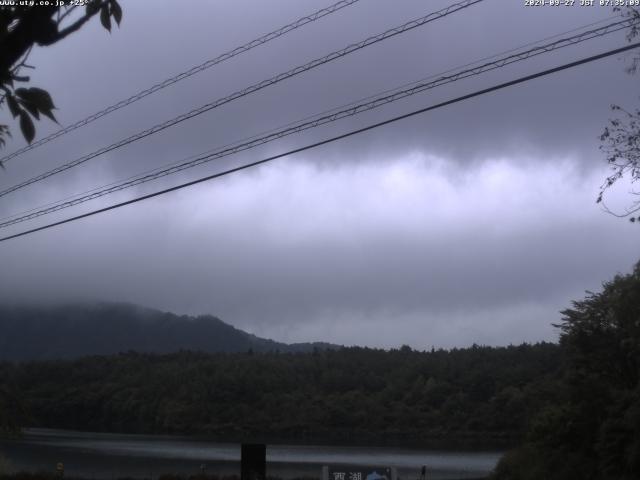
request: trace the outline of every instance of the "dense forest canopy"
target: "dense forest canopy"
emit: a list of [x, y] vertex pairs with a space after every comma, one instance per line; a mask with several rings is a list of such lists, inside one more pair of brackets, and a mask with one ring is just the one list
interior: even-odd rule
[[614, 479], [621, 480], [640, 479], [640, 261], [629, 275], [617, 275], [612, 281], [605, 283], [602, 291], [598, 293], [588, 292], [585, 299], [574, 302], [572, 307], [563, 312], [563, 320], [558, 326], [561, 330], [560, 344], [567, 363], [562, 378], [563, 394], [556, 402], [545, 406], [531, 422], [524, 445], [503, 459], [496, 474], [496, 479], [523, 480], [542, 478], [564, 480]]
[[331, 349], [316, 348], [309, 352], [254, 351], [219, 353], [184, 351], [168, 354], [128, 352], [115, 355], [89, 356], [76, 359], [0, 363], [0, 423], [9, 431], [28, 426], [115, 432], [207, 434], [230, 440], [304, 440], [360, 443], [410, 443], [425, 446], [499, 446], [521, 444], [502, 459], [493, 475], [496, 480], [563, 479], [623, 480], [640, 478], [640, 262], [629, 275], [619, 275], [562, 312], [559, 344], [547, 343], [502, 347], [473, 346], [468, 348], [419, 352], [406, 346], [388, 351], [358, 347]]
[[95, 356], [75, 360], [0, 364], [0, 375], [24, 401], [26, 413], [22, 425], [96, 431], [162, 433], [212, 434], [231, 438], [298, 438], [366, 443], [409, 442], [511, 444], [520, 439], [531, 416], [558, 394], [557, 384], [563, 360], [560, 348], [553, 343], [496, 348], [483, 347], [425, 352], [412, 351], [409, 347], [388, 351], [360, 348], [316, 351], [311, 353], [258, 353], [212, 354], [183, 352], [167, 355], [129, 353], [112, 356]]

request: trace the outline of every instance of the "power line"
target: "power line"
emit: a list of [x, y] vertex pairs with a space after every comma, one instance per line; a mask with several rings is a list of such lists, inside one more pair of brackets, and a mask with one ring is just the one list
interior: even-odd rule
[[[409, 87], [431, 79], [443, 76], [464, 68], [479, 64], [485, 61], [497, 58], [502, 55], [513, 53], [528, 47], [597, 25], [602, 24], [615, 18], [621, 18], [621, 15], [613, 15], [603, 19], [531, 42], [470, 62], [454, 67], [442, 72], [435, 74], [392, 88], [368, 96], [288, 123], [223, 145], [217, 148], [222, 149], [258, 138], [267, 134], [276, 132], [280, 130], [317, 117], [337, 111], [377, 97]], [[71, 195], [58, 200], [34, 207], [0, 218], [0, 223], [41, 209], [84, 196], [115, 185], [160, 171], [164, 169], [216, 151], [216, 149], [211, 149], [204, 152], [161, 166], [103, 185], [97, 186], [88, 190]]]
[[[222, 149], [272, 133], [295, 124], [337, 111], [364, 101], [411, 86], [416, 85], [427, 80], [448, 74], [467, 67], [511, 53], [521, 50], [528, 47], [597, 25], [602, 24], [613, 19], [623, 17], [619, 14], [614, 15], [562, 32], [531, 42], [470, 62], [451, 68], [445, 71], [403, 84], [351, 102], [303, 118], [235, 141], [216, 148]], [[215, 148], [199, 154], [192, 155], [179, 161], [154, 168], [105, 185], [97, 186], [91, 189], [71, 195], [59, 200], [25, 210], [0, 218], [0, 223], [35, 211], [86, 195], [108, 187], [114, 186], [127, 181], [156, 172], [170, 166], [176, 165], [215, 151]]]
[[223, 147], [219, 151], [208, 152], [179, 163], [175, 163], [165, 168], [156, 169], [151, 172], [137, 175], [123, 181], [96, 188], [84, 194], [77, 195], [67, 200], [62, 200], [0, 220], [0, 228], [4, 228], [92, 200], [129, 188], [139, 185], [224, 157], [262, 145], [280, 138], [365, 112], [433, 88], [474, 76], [562, 48], [570, 46], [628, 28], [639, 23], [629, 19], [625, 19], [563, 39], [514, 54], [449, 75], [440, 77], [433, 81], [420, 83], [412, 83], [411, 86], [387, 95], [382, 95], [360, 104], [350, 104], [348, 108], [319, 116], [312, 117], [314, 120], [304, 121], [282, 129], [270, 132], [263, 136], [256, 136], [245, 142], [231, 146]]
[[437, 11], [358, 42], [280, 74], [252, 85], [227, 96], [178, 116], [86, 155], [1, 191], [0, 197], [57, 174], [84, 163], [101, 155], [151, 135], [232, 101], [245, 96], [319, 66], [332, 61], [369, 46], [406, 32], [469, 7], [485, 0], [464, 0]]
[[169, 193], [175, 191], [269, 162], [287, 156], [308, 150], [343, 139], [420, 114], [499, 90], [588, 63], [640, 47], [640, 42], [632, 44], [578, 60], [556, 67], [522, 77], [468, 94], [443, 102], [417, 110], [333, 137], [260, 160], [191, 181], [109, 206], [15, 234], [0, 238], [0, 242], [5, 241], [75, 221]]
[[341, 0], [334, 4], [303, 17], [289, 24], [233, 49], [205, 62], [164, 80], [127, 98], [105, 108], [87, 117], [57, 131], [10, 154], [0, 158], [0, 165], [26, 152], [34, 149], [83, 126], [165, 88], [252, 49], [282, 36], [307, 24], [352, 5], [361, 0]]

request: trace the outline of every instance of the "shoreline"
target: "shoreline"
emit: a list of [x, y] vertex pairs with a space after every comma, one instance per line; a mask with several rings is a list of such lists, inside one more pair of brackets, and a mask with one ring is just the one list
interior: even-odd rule
[[58, 436], [64, 438], [75, 437], [79, 438], [88, 437], [94, 439], [101, 438], [107, 439], [121, 437], [143, 440], [185, 441], [197, 443], [235, 444], [250, 443], [261, 443], [274, 446], [288, 446], [297, 445], [307, 447], [321, 447], [334, 446], [348, 448], [394, 448], [418, 451], [422, 450], [445, 451], [456, 450], [464, 452], [487, 451], [503, 452], [518, 446], [520, 441], [515, 438], [497, 435], [491, 436], [481, 433], [467, 435], [446, 437], [418, 437], [405, 434], [378, 436], [360, 434], [347, 436], [339, 434], [331, 435], [296, 435], [284, 436], [260, 434], [214, 434], [198, 433], [194, 434], [170, 433], [151, 433], [71, 430], [55, 428], [37, 427], [24, 427], [17, 437], [0, 437], [0, 441], [10, 441], [30, 436], [44, 436], [54, 438]]
[[[182, 475], [174, 473], [162, 473], [157, 476], [151, 477], [112, 476], [109, 480], [241, 480], [240, 475], [236, 474], [229, 475], [207, 474]], [[97, 477], [75, 476], [69, 476], [52, 473], [45, 471], [37, 470], [35, 471], [21, 471], [10, 473], [0, 473], [0, 480], [97, 480]], [[307, 476], [283, 477], [267, 475], [264, 480], [321, 480], [321, 477]], [[487, 480], [490, 476], [474, 477], [451, 478], [447, 480]], [[400, 477], [399, 475], [398, 480], [414, 480], [407, 477]]]
[[[168, 436], [159, 437], [139, 435], [94, 434], [60, 431], [46, 431], [44, 435], [31, 435], [10, 441], [0, 441], [0, 456], [6, 457], [9, 472], [45, 472], [53, 472], [58, 461], [65, 464], [65, 478], [113, 480], [117, 478], [154, 479], [167, 472], [177, 477], [190, 479], [199, 476], [201, 464], [205, 465], [206, 473], [215, 472], [218, 477], [231, 477], [240, 473], [240, 443], [213, 443], [191, 438]], [[419, 478], [421, 466], [426, 464], [429, 480], [444, 480], [485, 478], [493, 469], [504, 452], [416, 449], [396, 447], [369, 447], [267, 444], [267, 473], [269, 477], [285, 479], [302, 478], [320, 478], [323, 465], [394, 466], [400, 479], [415, 480]]]

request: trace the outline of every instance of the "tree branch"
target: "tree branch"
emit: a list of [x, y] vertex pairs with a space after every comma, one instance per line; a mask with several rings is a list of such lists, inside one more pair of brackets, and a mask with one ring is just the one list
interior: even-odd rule
[[101, 7], [107, 4], [107, 0], [105, 0], [97, 6], [90, 12], [88, 12], [73, 23], [67, 27], [62, 30], [59, 30], [57, 34], [51, 37], [47, 43], [41, 43], [41, 45], [47, 46], [57, 42], [63, 39], [72, 33], [78, 30], [89, 20], [99, 12]]
[[74, 5], [74, 6], [67, 7], [69, 8], [61, 15], [59, 15], [59, 17], [57, 21], [59, 27], [60, 24], [64, 19], [66, 17], [71, 13], [78, 7]]

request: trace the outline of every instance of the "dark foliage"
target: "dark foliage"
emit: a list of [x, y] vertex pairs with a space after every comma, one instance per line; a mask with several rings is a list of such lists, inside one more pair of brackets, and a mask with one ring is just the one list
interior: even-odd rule
[[[50, 46], [62, 40], [79, 29], [94, 16], [99, 15], [104, 28], [111, 31], [111, 18], [119, 25], [122, 18], [122, 10], [117, 0], [88, 0], [80, 16], [74, 10], [81, 10], [78, 5], [56, 6], [56, 2], [36, 2], [48, 4], [28, 4], [31, 2], [17, 2], [13, 5], [0, 6], [0, 105], [6, 102], [12, 117], [18, 121], [22, 133], [27, 142], [31, 143], [35, 136], [35, 128], [33, 120], [39, 120], [41, 113], [56, 122], [53, 112], [55, 106], [48, 92], [40, 88], [16, 88], [16, 85], [28, 83], [31, 78], [22, 74], [21, 69], [34, 68], [26, 63], [33, 46]], [[8, 126], [3, 124], [0, 128], [0, 148], [4, 145], [10, 132]]]
[[[616, 213], [609, 209], [604, 202], [604, 195], [615, 183], [624, 178], [629, 178], [632, 183], [636, 184], [640, 179], [640, 109], [630, 110], [625, 109], [618, 105], [610, 106], [617, 117], [609, 120], [609, 124], [604, 130], [600, 137], [601, 143], [600, 149], [605, 154], [607, 162], [612, 172], [605, 180], [595, 201], [602, 204], [606, 211], [620, 217], [628, 217], [631, 222], [640, 222], [640, 200], [634, 198], [622, 212]], [[634, 22], [627, 32], [627, 38], [629, 42], [636, 41], [640, 31], [640, 11], [637, 7], [621, 5], [614, 7], [614, 11], [621, 12], [623, 16]], [[640, 57], [637, 53], [632, 56], [631, 65], [627, 68], [628, 73], [633, 74], [637, 73], [640, 63]], [[640, 193], [637, 189], [632, 189], [629, 193], [634, 197], [639, 197]], [[617, 2], [622, 4], [626, 2]]]
[[640, 478], [640, 262], [631, 274], [616, 276], [611, 282], [605, 283], [601, 293], [588, 293], [587, 297], [563, 312], [563, 322], [558, 326], [561, 330], [561, 346], [565, 352], [567, 367], [562, 383], [567, 394], [561, 401], [544, 409], [532, 422], [524, 446], [503, 459], [496, 472], [496, 479], [526, 480], [535, 478], [556, 479], [610, 479], [623, 480]]
[[299, 438], [359, 442], [450, 440], [487, 445], [513, 443], [522, 437], [529, 419], [549, 402], [557, 401], [562, 355], [558, 345], [543, 344], [495, 348], [475, 346], [471, 348], [425, 352], [412, 351], [409, 347], [389, 351], [361, 348], [316, 351], [311, 353], [276, 353], [210, 354], [187, 352], [164, 355], [130, 353], [113, 356], [94, 356], [71, 361], [55, 361], [0, 365], [0, 378], [11, 378], [33, 420], [31, 426], [97, 431], [155, 433], [213, 434], [233, 438]]

